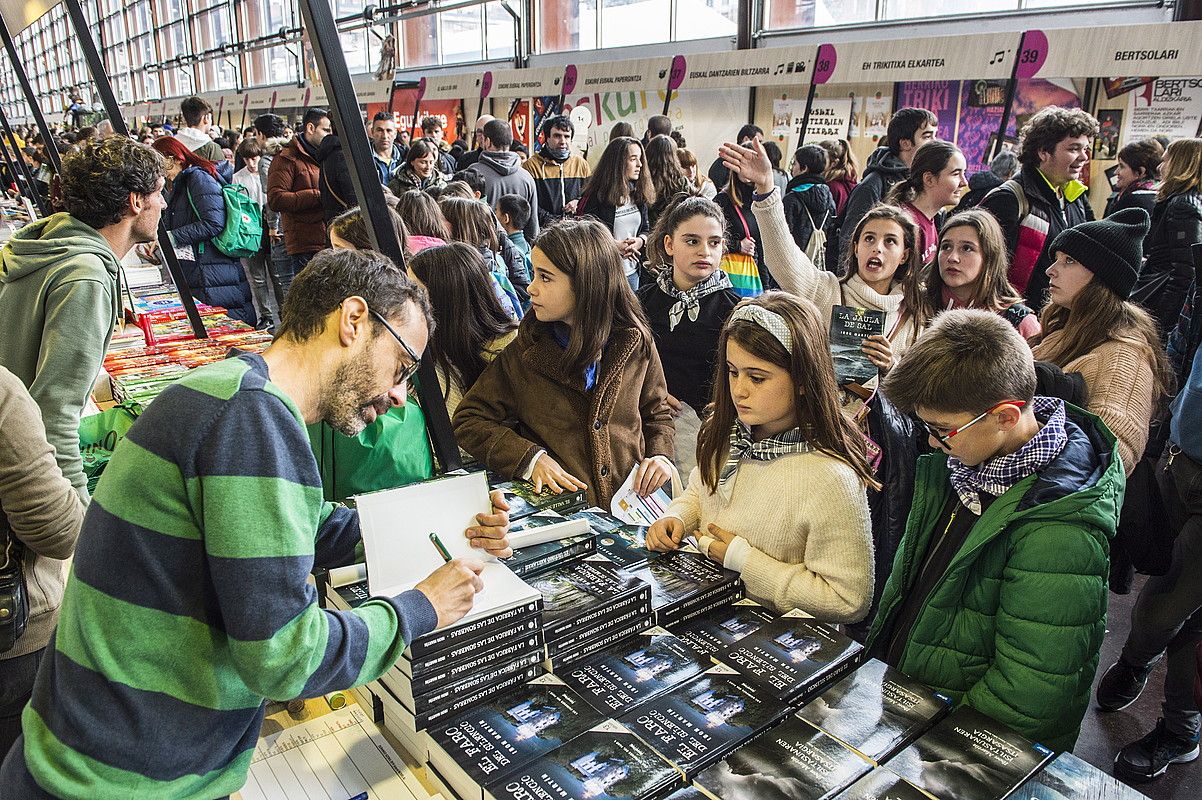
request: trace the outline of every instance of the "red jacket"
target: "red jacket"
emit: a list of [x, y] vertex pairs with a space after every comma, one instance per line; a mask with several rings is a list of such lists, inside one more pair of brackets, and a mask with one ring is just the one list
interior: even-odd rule
[[267, 194], [269, 209], [281, 213], [281, 226], [287, 251], [291, 255], [316, 252], [327, 247], [326, 233], [319, 189], [320, 165], [299, 145], [299, 137], [294, 137], [273, 159], [268, 173]]

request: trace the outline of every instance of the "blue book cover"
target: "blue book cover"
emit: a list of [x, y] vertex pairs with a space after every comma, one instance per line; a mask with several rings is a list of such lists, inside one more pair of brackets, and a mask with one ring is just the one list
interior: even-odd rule
[[813, 619], [791, 612], [766, 624], [753, 633], [715, 653], [714, 658], [769, 688], [778, 699], [791, 701], [808, 695], [844, 670], [861, 650], [862, 646], [834, 629]]

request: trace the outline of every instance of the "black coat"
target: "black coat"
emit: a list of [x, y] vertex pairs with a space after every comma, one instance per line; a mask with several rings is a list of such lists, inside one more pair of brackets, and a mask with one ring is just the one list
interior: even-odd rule
[[[838, 235], [834, 197], [822, 176], [799, 175], [790, 180], [784, 193], [783, 204], [787, 224], [796, 244], [804, 252], [809, 244], [815, 225], [826, 231], [828, 242]], [[836, 272], [834, 263], [825, 265], [827, 271]]]
[[338, 136], [328, 135], [322, 141], [319, 147], [316, 160], [320, 166], [319, 187], [323, 215], [327, 225], [342, 212], [360, 205], [353, 185], [348, 164]]
[[1145, 240], [1144, 250], [1147, 256], [1131, 299], [1146, 307], [1159, 323], [1164, 339], [1177, 324], [1187, 293], [1195, 275], [1192, 246], [1202, 241], [1202, 195], [1195, 189], [1157, 203], [1153, 211], [1151, 228]]
[[988, 193], [1003, 183], [1003, 179], [988, 169], [971, 176], [968, 181], [969, 189], [963, 196], [955, 208], [953, 213], [958, 213], [976, 207]]
[[863, 177], [849, 196], [844, 212], [840, 233], [840, 252], [846, 252], [851, 237], [856, 227], [869, 209], [881, 202], [895, 183], [907, 177], [910, 169], [899, 157], [886, 147], [880, 147], [870, 155]]

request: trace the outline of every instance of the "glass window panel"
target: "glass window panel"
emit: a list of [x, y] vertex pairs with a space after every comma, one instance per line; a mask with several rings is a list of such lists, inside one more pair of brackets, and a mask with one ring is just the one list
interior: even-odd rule
[[367, 33], [365, 29], [340, 34], [340, 40], [349, 72], [354, 74], [368, 72]]
[[233, 39], [230, 27], [230, 22], [227, 9], [219, 8], [197, 14], [194, 19], [196, 40], [198, 51], [209, 50], [229, 42]]
[[339, 18], [359, 14], [361, 14], [367, 4], [364, 0], [332, 0], [332, 7], [335, 17]]
[[676, 0], [675, 23], [675, 41], [706, 38], [721, 36], [736, 36], [738, 0]]
[[442, 63], [453, 63], [483, 60], [483, 40], [481, 24], [481, 8], [477, 6], [450, 10], [437, 15], [439, 20]]
[[159, 25], [176, 21], [183, 19], [185, 10], [184, 0], [155, 0]]
[[602, 0], [601, 47], [617, 47], [629, 45], [658, 43], [670, 41], [670, 0]]
[[1077, 0], [1073, 2], [1066, 0], [1026, 0], [1023, 4], [1023, 8], [1042, 8], [1057, 7], [1074, 8], [1083, 5], [1095, 5], [1113, 2], [1113, 0]]
[[439, 24], [435, 14], [405, 20], [401, 23], [403, 60], [402, 65], [406, 67], [425, 66], [438, 63]]
[[130, 36], [144, 33], [150, 30], [149, 0], [142, 0], [144, 1], [132, 5], [128, 8], [126, 17]]
[[164, 60], [168, 60], [180, 55], [186, 55], [190, 53], [184, 23], [178, 22], [158, 31], [160, 57]]
[[246, 6], [247, 26], [250, 38], [255, 38], [262, 35], [277, 32], [283, 27], [293, 27], [293, 4], [287, 0], [254, 0]]
[[486, 34], [485, 42], [488, 59], [514, 58], [515, 54], [515, 22], [508, 12], [502, 7], [500, 2], [490, 2], [485, 6]]
[[976, 0], [969, 6], [959, 0], [887, 0], [884, 12], [886, 19], [901, 19], [959, 14], [969, 11], [974, 12], [984, 12], [1008, 10], [1016, 10], [1018, 6], [1017, 0]]
[[131, 60], [135, 67], [140, 68], [157, 60], [152, 37], [148, 34], [132, 40], [130, 44], [131, 56]]

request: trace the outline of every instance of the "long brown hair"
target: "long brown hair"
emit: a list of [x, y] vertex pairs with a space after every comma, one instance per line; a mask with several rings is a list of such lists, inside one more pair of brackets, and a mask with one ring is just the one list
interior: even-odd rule
[[1040, 359], [1064, 367], [1109, 341], [1122, 342], [1142, 351], [1152, 369], [1154, 381], [1154, 398], [1159, 399], [1172, 389], [1174, 381], [1172, 370], [1163, 346], [1155, 320], [1140, 306], [1122, 299], [1101, 282], [1094, 280], [1081, 289], [1069, 308], [1050, 301], [1039, 316], [1043, 332], [1041, 342], [1053, 333], [1060, 332], [1052, 347], [1040, 348]]
[[[942, 253], [943, 241], [950, 230], [959, 227], [967, 227], [975, 232], [979, 241], [982, 263], [981, 271], [973, 288], [973, 294], [967, 305], [971, 308], [986, 310], [998, 313], [1022, 301], [1022, 297], [1010, 283], [1007, 276], [1009, 261], [1004, 234], [994, 216], [990, 213], [981, 209], [971, 209], [952, 216], [941, 228], [939, 249]], [[929, 319], [944, 309], [943, 296], [944, 284], [939, 270], [938, 257], [926, 276], [923, 294], [925, 304], [924, 315]]]
[[843, 139], [828, 139], [818, 143], [820, 147], [827, 151], [829, 158], [825, 176], [828, 183], [834, 182], [846, 179], [856, 183], [859, 179], [859, 168], [857, 160], [847, 141]]
[[1202, 184], [1202, 139], [1189, 138], [1172, 141], [1167, 147], [1162, 162], [1163, 181], [1157, 195], [1157, 201], [1163, 201], [1172, 196], [1199, 189]]
[[565, 217], [542, 230], [533, 244], [555, 267], [569, 277], [576, 301], [574, 319], [565, 353], [566, 367], [570, 374], [580, 373], [599, 360], [605, 346], [614, 331], [627, 328], [637, 330], [646, 346], [653, 346], [648, 322], [624, 274], [621, 254], [610, 230], [594, 219]]
[[697, 460], [702, 480], [711, 493], [716, 490], [721, 472], [729, 453], [731, 431], [737, 419], [737, 412], [731, 396], [727, 374], [727, 345], [732, 340], [754, 357], [768, 362], [787, 371], [797, 392], [795, 422], [814, 449], [846, 462], [866, 485], [877, 485], [867, 460], [864, 438], [855, 423], [842, 412], [829, 346], [826, 323], [815, 305], [808, 300], [780, 291], [769, 291], [757, 297], [744, 300], [736, 308], [755, 304], [781, 316], [788, 327], [793, 345], [791, 354], [772, 334], [755, 322], [744, 320], [727, 321], [719, 340], [713, 388], [712, 412], [702, 424], [698, 437]]
[[398, 198], [396, 210], [401, 217], [410, 236], [422, 236], [438, 238], [445, 240], [450, 237], [449, 226], [436, 201], [428, 193], [417, 190], [409, 190], [402, 193]]
[[922, 294], [924, 270], [917, 244], [919, 233], [917, 227], [910, 217], [900, 208], [892, 205], [878, 204], [869, 210], [856, 226], [844, 257], [844, 272], [839, 284], [845, 284], [858, 273], [859, 267], [855, 250], [864, 229], [872, 220], [890, 220], [902, 227], [903, 245], [908, 251], [908, 258], [898, 266], [891, 283], [901, 284], [903, 291], [902, 309], [908, 309], [912, 315], [916, 332], [925, 326], [928, 319], [925, 301]]
[[894, 184], [887, 195], [886, 202], [892, 205], [899, 205], [903, 203], [911, 203], [925, 190], [925, 174], [939, 175], [951, 162], [956, 155], [962, 154], [960, 149], [953, 143], [933, 139], [919, 147], [914, 156], [908, 176]]
[[439, 207], [450, 226], [451, 240], [462, 242], [477, 248], [486, 247], [493, 251], [499, 250], [496, 231], [496, 222], [493, 213], [486, 204], [479, 200], [442, 196], [438, 202]]
[[[646, 155], [642, 143], [637, 139], [627, 136], [621, 136], [610, 140], [589, 180], [583, 190], [583, 194], [593, 196], [602, 204], [617, 207], [625, 201], [637, 205], [654, 203], [656, 198], [647, 165]], [[630, 144], [638, 147], [642, 161], [642, 168], [638, 179], [632, 182], [626, 179], [626, 163]]]
[[669, 136], [657, 135], [650, 140], [645, 149], [646, 169], [649, 173], [657, 200], [666, 202], [678, 192], [694, 193], [695, 189], [683, 171], [677, 156], [677, 146]]

